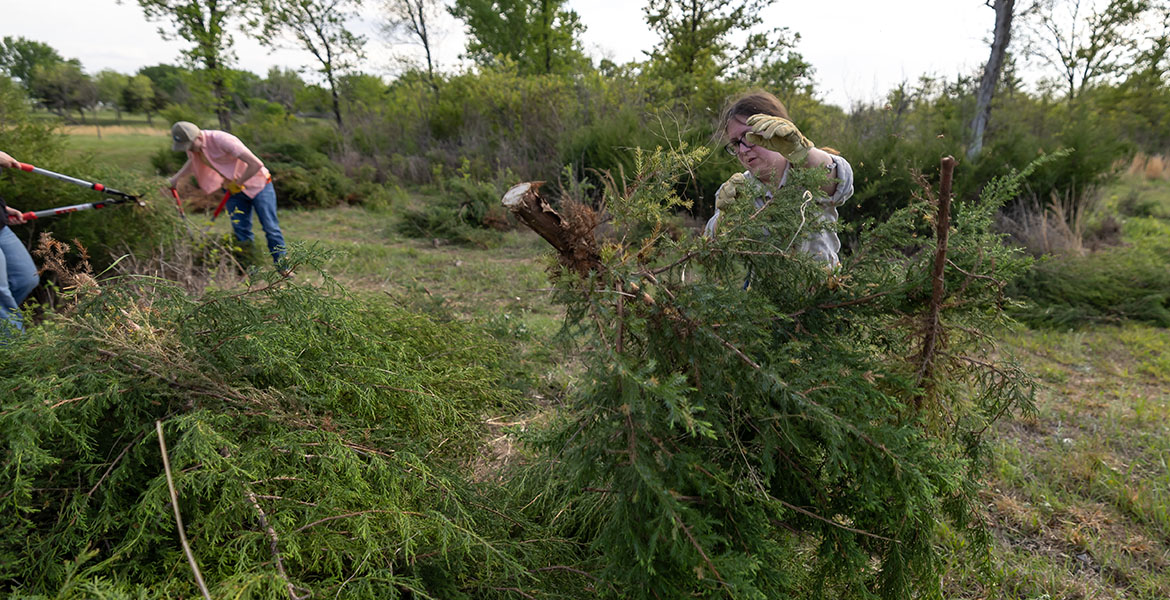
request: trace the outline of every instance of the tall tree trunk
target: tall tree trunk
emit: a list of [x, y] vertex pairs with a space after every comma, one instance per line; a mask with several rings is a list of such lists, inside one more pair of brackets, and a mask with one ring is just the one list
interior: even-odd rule
[[219, 124], [220, 130], [230, 132], [231, 125], [229, 108], [227, 104], [227, 93], [224, 75], [220, 69], [220, 64], [212, 49], [205, 49], [204, 67], [211, 76], [212, 88], [215, 105], [215, 110]]
[[436, 103], [438, 102], [439, 96], [439, 87], [435, 79], [433, 61], [429, 35], [426, 23], [425, 5], [422, 1], [416, 5], [418, 9], [416, 27], [417, 32], [425, 51], [427, 63], [428, 80], [435, 96]]
[[339, 97], [335, 80], [331, 69], [327, 69], [326, 72], [327, 77], [330, 87], [332, 99], [332, 107], [339, 129], [342, 125], [342, 118], [339, 103]]
[[541, 4], [543, 45], [544, 57], [544, 74], [551, 74], [551, 20], [549, 17], [549, 0], [542, 0]]
[[213, 91], [216, 106], [215, 109], [219, 124], [220, 130], [230, 132], [231, 127], [230, 112], [228, 108], [226, 99], [227, 95], [224, 83], [222, 77], [216, 76], [213, 82]]
[[992, 99], [999, 79], [1010, 38], [1012, 20], [1015, 0], [994, 0], [996, 19], [993, 39], [990, 56], [985, 68], [977, 98], [976, 113], [971, 125], [972, 133], [972, 140], [967, 152], [968, 159], [973, 159], [981, 152], [985, 130], [990, 117]]

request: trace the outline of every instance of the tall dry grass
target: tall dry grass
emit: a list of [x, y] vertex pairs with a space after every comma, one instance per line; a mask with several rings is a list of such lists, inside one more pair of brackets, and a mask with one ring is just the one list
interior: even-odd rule
[[161, 120], [158, 125], [152, 126], [144, 124], [138, 125], [102, 125], [98, 127], [93, 124], [77, 124], [60, 126], [60, 131], [67, 135], [92, 135], [100, 129], [101, 135], [140, 135], [164, 138], [167, 130]]
[[1099, 188], [1090, 187], [1077, 190], [1071, 188], [1061, 194], [1054, 191], [1045, 202], [1035, 195], [1030, 198], [1023, 198], [1013, 206], [1001, 212], [997, 217], [998, 229], [1007, 234], [1017, 243], [1034, 256], [1051, 255], [1084, 255], [1090, 250], [1087, 235], [1093, 215], [1099, 211], [1102, 204], [1102, 194]]
[[1148, 180], [1170, 180], [1170, 162], [1162, 154], [1149, 155], [1139, 152], [1132, 159], [1126, 171], [1130, 175], [1143, 177]]

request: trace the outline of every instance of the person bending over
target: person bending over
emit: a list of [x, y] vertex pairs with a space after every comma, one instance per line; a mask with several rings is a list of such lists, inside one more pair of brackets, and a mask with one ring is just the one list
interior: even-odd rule
[[172, 127], [173, 150], [186, 152], [187, 160], [181, 169], [168, 180], [172, 189], [186, 175], [193, 175], [202, 191], [209, 194], [221, 189], [231, 193], [226, 205], [236, 240], [240, 242], [251, 242], [254, 238], [252, 230], [252, 214], [254, 210], [266, 237], [267, 246], [274, 262], [283, 274], [287, 274], [281, 263], [286, 251], [285, 243], [277, 218], [276, 197], [270, 174], [261, 160], [234, 135], [219, 130], [202, 130], [192, 123], [179, 120]]

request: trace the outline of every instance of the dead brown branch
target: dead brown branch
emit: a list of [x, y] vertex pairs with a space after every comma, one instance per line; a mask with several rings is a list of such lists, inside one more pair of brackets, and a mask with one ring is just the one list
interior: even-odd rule
[[[944, 269], [947, 262], [947, 247], [950, 223], [951, 191], [956, 160], [948, 155], [941, 160], [941, 179], [936, 222], [936, 247], [932, 275], [932, 295], [923, 326], [925, 330], [923, 344], [919, 357], [918, 382], [929, 382], [932, 376], [935, 358], [944, 334], [941, 323], [941, 309], [943, 305], [945, 292], [944, 281]], [[920, 395], [914, 402], [915, 406], [920, 408], [924, 398]]]
[[195, 558], [186, 537], [179, 506], [177, 493], [172, 476], [165, 439], [162, 427], [161, 421], [156, 420], [156, 429], [168, 487], [181, 545], [188, 560], [197, 584], [205, 600], [211, 600], [210, 594], [202, 576]]
[[[278, 535], [268, 522], [266, 514], [260, 505], [257, 497], [252, 491], [246, 491], [250, 501], [257, 512], [260, 524], [265, 530], [269, 539], [270, 549], [279, 575], [284, 582], [290, 600], [305, 600], [312, 595], [311, 591], [294, 585], [289, 578], [285, 569], [278, 545]], [[303, 594], [297, 591], [305, 592]]]

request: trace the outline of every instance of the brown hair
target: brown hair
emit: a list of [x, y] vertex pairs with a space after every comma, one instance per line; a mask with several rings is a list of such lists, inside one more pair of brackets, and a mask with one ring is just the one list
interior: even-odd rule
[[715, 133], [717, 139], [722, 140], [726, 133], [727, 127], [731, 120], [737, 117], [745, 118], [761, 113], [789, 119], [787, 110], [782, 102], [772, 94], [761, 89], [757, 89], [739, 95], [731, 99], [722, 112]]

